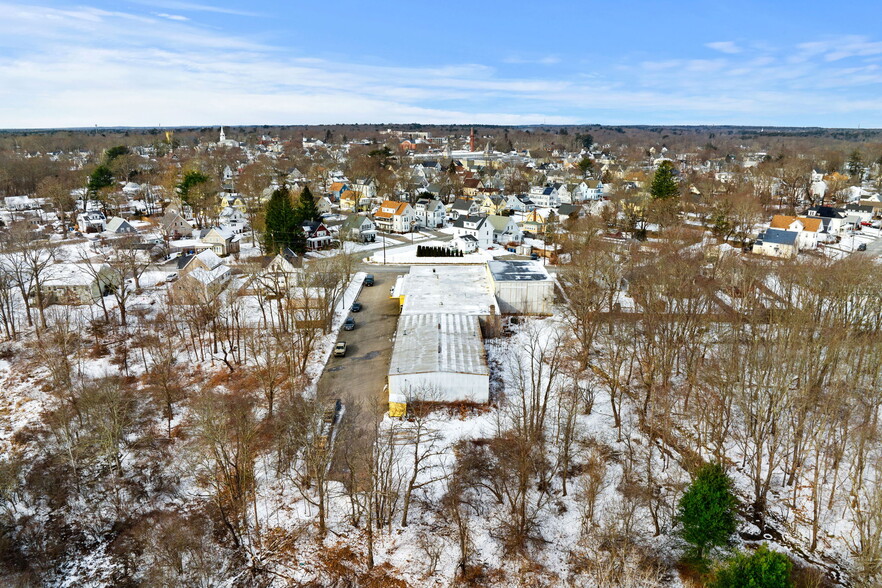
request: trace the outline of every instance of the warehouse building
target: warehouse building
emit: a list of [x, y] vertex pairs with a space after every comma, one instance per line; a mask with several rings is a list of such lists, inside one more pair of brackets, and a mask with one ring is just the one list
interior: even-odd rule
[[400, 317], [388, 378], [390, 413], [393, 417], [402, 414], [407, 402], [415, 400], [435, 402], [454, 402], [461, 401], [483, 403], [489, 402], [489, 373], [478, 316], [472, 315], [449, 314], [411, 314]]
[[504, 261], [494, 260], [488, 262], [487, 269], [500, 313], [505, 314], [550, 315], [554, 297], [554, 282], [540, 261], [520, 260]]

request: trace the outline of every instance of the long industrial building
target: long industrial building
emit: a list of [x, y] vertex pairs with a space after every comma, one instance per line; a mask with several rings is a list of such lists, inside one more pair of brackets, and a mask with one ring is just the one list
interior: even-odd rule
[[489, 399], [490, 375], [481, 331], [494, 331], [501, 314], [549, 314], [553, 295], [553, 282], [540, 263], [532, 261], [495, 261], [488, 265], [473, 265], [413, 266], [409, 273], [399, 278], [390, 294], [401, 303], [401, 312], [396, 333], [388, 378], [390, 416], [402, 416], [405, 412], [407, 403], [413, 401], [486, 403]]

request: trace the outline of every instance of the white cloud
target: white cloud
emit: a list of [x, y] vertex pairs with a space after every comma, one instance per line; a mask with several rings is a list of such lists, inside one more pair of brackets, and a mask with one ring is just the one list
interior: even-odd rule
[[188, 21], [190, 20], [187, 16], [173, 14], [163, 13], [155, 13], [157, 17], [165, 18], [165, 19], [177, 21]]
[[735, 42], [729, 41], [722, 41], [718, 42], [714, 42], [708, 43], [705, 46], [709, 48], [723, 53], [730, 54], [738, 54], [742, 52], [742, 50]]

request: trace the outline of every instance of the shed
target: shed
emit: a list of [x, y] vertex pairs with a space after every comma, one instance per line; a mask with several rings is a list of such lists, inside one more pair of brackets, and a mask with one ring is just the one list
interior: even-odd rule
[[540, 262], [529, 260], [494, 260], [488, 262], [488, 271], [501, 314], [550, 315], [554, 297], [554, 281]]

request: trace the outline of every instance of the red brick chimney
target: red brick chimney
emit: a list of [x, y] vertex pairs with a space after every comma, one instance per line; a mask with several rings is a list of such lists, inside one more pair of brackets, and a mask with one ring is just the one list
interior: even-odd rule
[[474, 152], [475, 150], [475, 140], [474, 129], [472, 128], [471, 127], [469, 144], [470, 148], [470, 152]]

